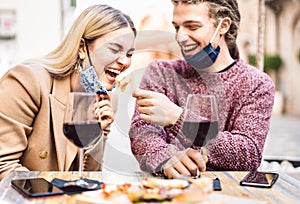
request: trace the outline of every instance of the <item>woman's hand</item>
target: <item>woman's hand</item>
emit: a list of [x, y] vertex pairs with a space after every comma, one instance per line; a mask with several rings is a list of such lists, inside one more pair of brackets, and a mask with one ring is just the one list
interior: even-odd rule
[[141, 119], [147, 122], [163, 126], [165, 127], [170, 126], [175, 124], [179, 117], [183, 109], [172, 102], [168, 97], [163, 94], [151, 91], [139, 89], [133, 92], [132, 96], [136, 98], [136, 104], [138, 104], [139, 105], [138, 110], [140, 114], [140, 119]]
[[200, 172], [201, 170], [202, 172], [206, 170], [206, 163], [208, 162], [208, 158], [206, 154], [202, 154], [201, 151], [196, 150], [189, 148], [187, 150], [181, 151], [176, 152], [163, 166], [163, 173], [169, 178], [177, 178], [181, 176], [198, 176]]
[[110, 124], [114, 121], [114, 115], [111, 102], [111, 98], [110, 95], [106, 94], [99, 94], [101, 95], [97, 95], [97, 100], [94, 105], [94, 109], [95, 117], [97, 118], [101, 125], [102, 130], [103, 130], [111, 125]]

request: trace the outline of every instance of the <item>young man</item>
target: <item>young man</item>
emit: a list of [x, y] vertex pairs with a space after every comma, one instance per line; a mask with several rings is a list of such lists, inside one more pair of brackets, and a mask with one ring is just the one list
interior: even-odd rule
[[[141, 169], [155, 173], [161, 173], [170, 178], [184, 175], [188, 176], [197, 174], [198, 170], [202, 171], [209, 170], [251, 170], [259, 168], [266, 137], [268, 133], [273, 105], [275, 88], [273, 82], [266, 74], [247, 64], [240, 58], [236, 40], [240, 22], [240, 16], [237, 0], [172, 0], [174, 6], [172, 23], [176, 32], [176, 39], [179, 45], [184, 59], [174, 60], [156, 60], [149, 64], [140, 85], [140, 89], [133, 93], [137, 103], [129, 134], [131, 141], [132, 150], [140, 165]], [[215, 95], [217, 101], [219, 116], [219, 133], [215, 140], [205, 146], [207, 154], [200, 153], [203, 147], [192, 147], [192, 142], [181, 132], [185, 110], [186, 98], [190, 93]]]

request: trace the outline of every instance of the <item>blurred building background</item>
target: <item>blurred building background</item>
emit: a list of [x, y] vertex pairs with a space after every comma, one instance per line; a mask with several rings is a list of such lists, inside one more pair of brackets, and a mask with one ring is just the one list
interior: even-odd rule
[[[170, 0], [154, 0], [148, 1], [130, 0], [9, 0], [0, 0], [0, 76], [15, 64], [25, 59], [45, 54], [55, 48], [65, 35], [74, 19], [83, 9], [92, 4], [97, 3], [109, 4], [126, 12], [132, 17], [140, 34], [137, 39], [137, 52], [134, 57], [132, 66], [136, 69], [144, 68], [148, 62], [154, 58], [173, 58], [180, 57], [178, 47], [174, 39], [174, 30], [171, 25], [172, 7]], [[292, 137], [286, 137], [294, 148], [292, 155], [300, 158], [299, 147], [294, 145], [298, 138], [300, 128], [298, 124], [300, 120], [300, 81], [298, 77], [300, 73], [300, 0], [265, 0], [265, 21], [264, 48], [265, 58], [264, 71], [268, 73], [276, 84], [276, 100], [274, 108], [274, 120], [271, 124], [271, 134], [281, 133], [277, 137], [283, 136], [288, 130], [284, 124], [294, 124], [292, 134], [288, 133]], [[258, 7], [258, 0], [238, 0], [241, 12], [242, 18], [238, 42], [242, 58], [250, 63], [255, 64], [255, 56], [257, 51], [258, 21], [259, 16]], [[130, 117], [125, 118], [127, 126], [121, 128], [125, 136]], [[267, 146], [267, 154], [273, 149]], [[128, 140], [126, 136], [125, 142], [128, 148]], [[286, 115], [289, 119], [280, 120]], [[123, 142], [119, 140], [114, 143]], [[137, 165], [133, 161], [133, 166]], [[293, 120], [298, 122], [289, 122]]]
[[[46, 53], [53, 49], [61, 40], [67, 31], [74, 18], [85, 8], [94, 3], [104, 3], [112, 5], [130, 14], [134, 20], [137, 27], [140, 31], [144, 31], [144, 37], [138, 38], [137, 48], [141, 50], [145, 49], [150, 50], [154, 50], [151, 55], [143, 56], [143, 63], [146, 63], [154, 57], [171, 58], [175, 56], [179, 56], [178, 48], [173, 38], [173, 30], [171, 23], [172, 6], [169, 0], [155, 0], [149, 1], [127, 0], [22, 0], [0, 0], [0, 76], [4, 74], [11, 66], [25, 59], [41, 55]], [[266, 7], [265, 36], [265, 70], [272, 78], [276, 84], [277, 90], [274, 113], [285, 114], [300, 116], [300, 91], [298, 88], [300, 84], [298, 77], [300, 73], [300, 0], [265, 0]], [[242, 58], [252, 63], [251, 58], [257, 53], [258, 0], [239, 0], [240, 7], [242, 15], [242, 20], [238, 42]], [[151, 31], [160, 31], [160, 35], [155, 36]]]

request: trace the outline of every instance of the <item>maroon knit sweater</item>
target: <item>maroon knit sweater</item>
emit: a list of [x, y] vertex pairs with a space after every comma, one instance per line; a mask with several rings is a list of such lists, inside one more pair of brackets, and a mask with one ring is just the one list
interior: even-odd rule
[[[248, 170], [257, 169], [261, 162], [264, 145], [269, 129], [271, 116], [274, 100], [275, 89], [274, 84], [266, 74], [240, 60], [236, 64], [226, 71], [218, 73], [209, 73], [197, 72], [192, 68], [183, 60], [174, 60], [170, 61], [162, 60], [156, 60], [149, 65], [140, 84], [140, 88], [162, 93], [166, 95], [172, 102], [184, 108], [187, 96], [190, 93], [212, 94], [216, 96], [219, 114], [219, 124], [220, 132], [216, 139], [206, 147], [209, 153], [208, 156], [207, 170]], [[139, 163], [142, 170], [152, 172], [159, 172], [162, 163], [171, 157], [170, 146], [177, 151], [191, 147], [191, 141], [181, 133], [184, 111], [181, 115], [176, 124], [170, 127], [164, 127], [148, 123], [139, 119], [139, 114], [136, 108], [135, 111], [129, 133], [132, 151]]]

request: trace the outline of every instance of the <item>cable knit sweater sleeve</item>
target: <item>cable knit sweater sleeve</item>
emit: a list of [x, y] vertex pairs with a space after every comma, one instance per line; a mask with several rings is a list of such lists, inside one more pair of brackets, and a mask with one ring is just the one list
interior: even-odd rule
[[[218, 105], [219, 115], [219, 134], [215, 140], [207, 146], [209, 161], [207, 164], [207, 170], [245, 170], [256, 169], [260, 164], [265, 141], [269, 128], [274, 99], [275, 88], [273, 83], [267, 75], [253, 67], [246, 64], [241, 60], [228, 70], [220, 73], [198, 73], [189, 66], [182, 60], [175, 60], [173, 61], [154, 61], [148, 67], [140, 84], [140, 88], [154, 91], [162, 93], [169, 97], [172, 102], [184, 108], [187, 96], [190, 93], [212, 94], [216, 96]], [[174, 126], [166, 128], [147, 123], [139, 119], [139, 114], [136, 109], [132, 121], [131, 127], [129, 132], [132, 150], [138, 161], [142, 170], [153, 172], [158, 171], [161, 164], [171, 156], [170, 147], [174, 150], [182, 150], [191, 146], [191, 143], [181, 132], [183, 113]]]

